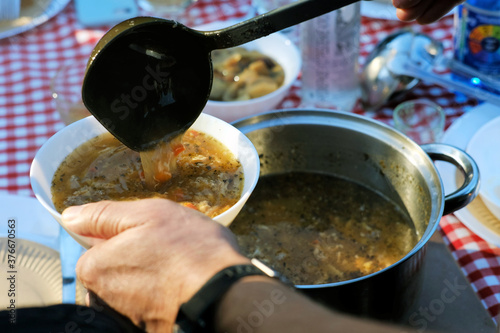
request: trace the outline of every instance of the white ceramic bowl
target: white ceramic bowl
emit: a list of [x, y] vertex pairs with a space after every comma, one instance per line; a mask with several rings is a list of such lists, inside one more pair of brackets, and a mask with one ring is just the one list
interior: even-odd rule
[[[272, 110], [282, 101], [298, 76], [300, 72], [302, 64], [300, 52], [295, 44], [283, 34], [278, 32], [242, 45], [240, 46], [250, 50], [256, 50], [264, 54], [269, 56], [282, 66], [285, 73], [285, 80], [282, 86], [275, 91], [261, 97], [243, 101], [208, 101], [203, 111], [205, 113], [213, 115], [228, 122], [259, 113]], [[214, 22], [212, 23], [196, 27], [197, 30], [206, 31], [216, 30], [229, 26], [237, 22]]]
[[498, 117], [482, 126], [471, 139], [467, 147], [467, 151], [474, 159], [478, 165], [481, 178], [481, 184], [479, 194], [482, 200], [487, 207], [496, 218], [500, 220], [500, 147], [497, 142], [500, 142], [500, 117]]
[[[31, 186], [38, 200], [66, 230], [65, 226], [61, 220], [61, 216], [56, 210], [52, 201], [51, 184], [53, 177], [60, 164], [75, 148], [94, 137], [108, 131], [91, 115], [64, 128], [49, 139], [38, 151], [32, 163], [30, 173]], [[260, 163], [257, 151], [248, 138], [230, 124], [207, 114], [201, 114], [191, 128], [210, 135], [221, 142], [238, 158], [242, 165], [244, 174], [244, 185], [241, 197], [237, 203], [225, 212], [215, 217], [214, 220], [226, 226], [230, 224], [239, 212], [255, 187], [259, 176], [260, 168]], [[90, 246], [89, 239], [75, 234], [67, 230], [73, 238], [86, 248]]]

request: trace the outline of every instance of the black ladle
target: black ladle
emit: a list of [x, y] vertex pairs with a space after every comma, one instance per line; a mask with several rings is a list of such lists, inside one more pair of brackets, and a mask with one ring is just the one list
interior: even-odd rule
[[195, 31], [175, 21], [149, 17], [140, 17], [127, 20], [115, 26], [103, 36], [93, 51], [89, 60], [83, 84], [82, 93], [83, 102], [91, 113], [116, 137], [131, 149], [138, 151], [149, 150], [162, 140], [167, 140], [182, 133], [189, 128], [198, 117], [208, 100], [212, 84], [212, 65], [210, 52], [216, 49], [222, 49], [240, 45], [289, 27], [353, 3], [359, 0], [300, 0], [245, 21], [220, 30], [210, 31]]

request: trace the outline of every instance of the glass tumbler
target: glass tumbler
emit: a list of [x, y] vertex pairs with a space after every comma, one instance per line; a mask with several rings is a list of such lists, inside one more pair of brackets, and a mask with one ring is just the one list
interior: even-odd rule
[[406, 135], [420, 145], [440, 141], [444, 132], [445, 122], [445, 114], [442, 108], [438, 105], [431, 101], [421, 99], [417, 100], [412, 100], [404, 102], [398, 105], [394, 110], [393, 116], [395, 128]]
[[51, 82], [51, 93], [55, 104], [56, 110], [59, 114], [62, 121], [67, 125], [73, 122], [86, 117], [90, 115], [90, 113], [84, 105], [82, 99], [82, 85], [88, 59], [87, 57], [64, 64], [56, 73]]

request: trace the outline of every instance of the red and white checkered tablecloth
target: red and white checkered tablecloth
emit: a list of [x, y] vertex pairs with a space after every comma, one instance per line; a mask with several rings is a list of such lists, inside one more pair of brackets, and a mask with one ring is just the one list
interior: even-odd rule
[[[28, 196], [33, 196], [29, 181], [29, 167], [36, 152], [47, 139], [64, 126], [55, 110], [50, 87], [51, 79], [60, 67], [76, 59], [86, 59], [101, 36], [109, 27], [86, 29], [77, 22], [73, 5], [71, 2], [62, 12], [47, 22], [27, 32], [0, 41], [0, 192]], [[496, 316], [500, 309], [500, 249], [486, 242], [474, 234], [451, 214], [441, 219], [440, 230], [454, 257], [491, 315]], [[387, 35], [404, 27], [411, 27], [444, 42], [445, 50], [450, 51], [452, 47], [453, 18], [449, 16], [434, 24], [422, 26], [394, 21], [366, 18], [362, 20], [360, 63], [364, 64], [364, 59], [379, 41]], [[241, 19], [251, 11], [249, 0], [200, 0], [191, 6], [183, 24], [194, 26], [218, 20]], [[424, 84], [420, 84], [404, 98], [427, 98], [433, 100], [443, 107], [447, 116], [447, 126], [469, 109], [478, 104], [477, 101], [435, 85]], [[397, 102], [390, 102], [377, 112], [366, 112], [358, 107], [353, 111], [392, 125], [392, 111]], [[295, 82], [287, 97], [277, 108], [295, 108], [300, 106], [300, 79]], [[0, 203], [0, 209], [8, 209]]]

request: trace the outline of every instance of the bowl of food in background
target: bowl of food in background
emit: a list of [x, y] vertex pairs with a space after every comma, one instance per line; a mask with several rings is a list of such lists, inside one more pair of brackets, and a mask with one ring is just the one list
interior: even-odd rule
[[[229, 227], [235, 233], [242, 252], [247, 256], [257, 258], [288, 277], [302, 292], [321, 302], [338, 310], [379, 319], [398, 319], [411, 305], [421, 287], [422, 276], [420, 268], [424, 259], [426, 244], [435, 231], [442, 215], [455, 211], [467, 204], [476, 196], [479, 180], [477, 167], [472, 159], [462, 151], [444, 144], [425, 145], [421, 147], [404, 135], [385, 124], [351, 113], [320, 110], [279, 110], [246, 118], [234, 123], [252, 142], [259, 153], [261, 164], [261, 175], [256, 188], [242, 210]], [[445, 195], [440, 178], [432, 160], [445, 160], [455, 165], [467, 175], [468, 182], [457, 192]]]
[[[150, 152], [138, 153], [127, 148], [116, 139], [92, 116], [80, 120], [62, 129], [49, 139], [40, 149], [33, 160], [30, 172], [31, 186], [37, 198], [41, 203], [64, 228], [61, 218], [61, 213], [66, 207], [104, 200], [131, 200], [152, 197], [166, 198], [199, 211], [225, 226], [229, 225], [249, 197], [257, 182], [260, 168], [257, 152], [246, 136], [229, 124], [215, 117], [206, 114], [202, 114], [183, 136]], [[83, 246], [87, 248], [93, 243], [90, 239], [68, 232]]]
[[[203, 112], [212, 115], [229, 122], [251, 115], [271, 110], [277, 107], [284, 98], [301, 71], [301, 58], [300, 53], [296, 45], [284, 35], [278, 32], [234, 48], [211, 51], [214, 72], [212, 89], [211, 94]], [[197, 30], [206, 31], [215, 30], [229, 26], [236, 22], [216, 22], [196, 27]]]

